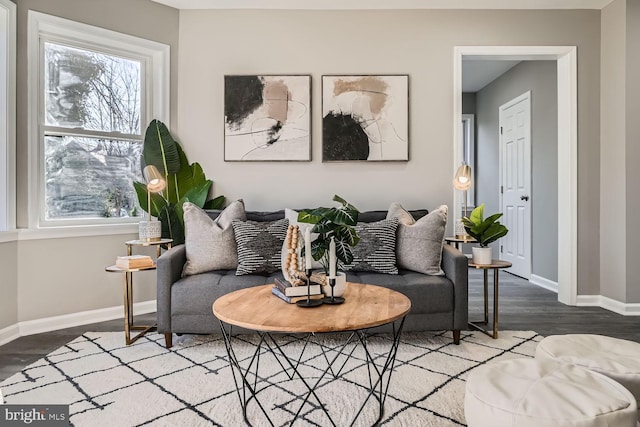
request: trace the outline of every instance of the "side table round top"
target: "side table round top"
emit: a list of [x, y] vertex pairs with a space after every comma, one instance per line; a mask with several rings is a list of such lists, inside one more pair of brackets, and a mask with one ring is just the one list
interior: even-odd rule
[[156, 269], [156, 267], [155, 262], [153, 266], [138, 268], [121, 268], [115, 265], [116, 264], [105, 267], [105, 271], [110, 272], [134, 272], [139, 271], [152, 270]]
[[445, 241], [447, 242], [454, 243], [475, 243], [477, 242], [474, 238], [470, 236], [460, 237], [451, 236], [449, 237], [445, 237]]
[[338, 305], [323, 305], [312, 308], [299, 307], [295, 304], [288, 304], [271, 293], [272, 284], [242, 289], [225, 295], [217, 299], [213, 305], [213, 314], [220, 320], [226, 323], [257, 331], [300, 333], [315, 333], [348, 331], [368, 328], [383, 325], [400, 319], [410, 312], [411, 301], [403, 294], [384, 287], [347, 282], [344, 295], [345, 303]]
[[507, 261], [497, 260], [495, 259], [491, 261], [491, 264], [477, 264], [473, 263], [472, 259], [470, 259], [468, 265], [470, 267], [476, 268], [479, 269], [495, 269], [508, 268], [512, 266], [512, 263]]
[[126, 241], [125, 244], [129, 246], [152, 246], [157, 245], [168, 244], [173, 242], [173, 239], [167, 238], [163, 238], [161, 239], [152, 241], [140, 240], [139, 239]]

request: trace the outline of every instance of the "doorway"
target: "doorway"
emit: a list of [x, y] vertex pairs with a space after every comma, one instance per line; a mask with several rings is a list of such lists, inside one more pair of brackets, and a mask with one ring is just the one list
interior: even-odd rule
[[[575, 46], [460, 46], [454, 48], [454, 161], [452, 172], [457, 167], [458, 151], [461, 141], [460, 123], [462, 115], [462, 58], [514, 60], [555, 60], [557, 64], [558, 106], [558, 227], [558, 301], [570, 305], [576, 305], [577, 295], [577, 86], [577, 59]], [[454, 209], [459, 203], [459, 192], [454, 192]]]
[[528, 280], [531, 278], [532, 257], [531, 190], [531, 92], [527, 92], [501, 105], [499, 111], [500, 202], [501, 210], [504, 214], [503, 220], [509, 232], [500, 243], [500, 255], [503, 260], [510, 262], [513, 266], [506, 271]]

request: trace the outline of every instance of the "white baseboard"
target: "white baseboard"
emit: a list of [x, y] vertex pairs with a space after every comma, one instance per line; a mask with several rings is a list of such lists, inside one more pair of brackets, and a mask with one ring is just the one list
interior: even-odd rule
[[19, 326], [15, 324], [0, 330], [0, 346], [3, 345], [20, 337]]
[[640, 316], [640, 303], [625, 303], [600, 295], [578, 295], [576, 306], [597, 306], [625, 316]]
[[530, 283], [551, 291], [558, 294], [558, 283], [537, 275], [531, 274], [529, 281]]
[[[0, 330], [0, 345], [5, 344], [19, 337], [41, 333], [110, 320], [124, 318], [123, 307], [121, 306], [107, 308], [87, 311], [21, 322]], [[156, 300], [138, 302], [133, 304], [133, 311], [136, 315], [156, 312], [157, 308]]]

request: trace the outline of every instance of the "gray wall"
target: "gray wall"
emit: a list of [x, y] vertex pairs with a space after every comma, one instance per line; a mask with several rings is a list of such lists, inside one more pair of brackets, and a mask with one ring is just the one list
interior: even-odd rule
[[602, 12], [601, 119], [601, 188], [606, 190], [601, 193], [601, 273], [600, 278], [602, 295], [620, 301], [626, 301], [627, 256], [619, 256], [626, 246], [626, 240], [633, 229], [626, 230], [626, 195], [625, 132], [625, 90], [626, 59], [625, 48], [626, 27], [625, 16], [625, 0], [618, 0], [606, 7]]
[[17, 221], [18, 227], [28, 227], [27, 219], [28, 199], [27, 186], [28, 182], [27, 131], [27, 107], [27, 29], [28, 9], [44, 13], [164, 43], [170, 46], [171, 52], [171, 115], [175, 120], [177, 101], [178, 18], [178, 10], [147, 0], [21, 0], [17, 2], [18, 20], [17, 95], [17, 201], [18, 206]]
[[477, 200], [486, 204], [487, 213], [501, 212], [499, 201], [499, 107], [509, 101], [531, 90], [531, 112], [532, 196], [531, 200], [532, 254], [532, 273], [557, 283], [558, 264], [557, 217], [558, 209], [557, 164], [557, 70], [555, 61], [523, 61], [477, 93], [477, 137], [476, 156]]
[[16, 324], [18, 320], [17, 296], [18, 292], [17, 261], [17, 242], [0, 243], [0, 270], [1, 274], [0, 291], [2, 295], [0, 298], [0, 330], [6, 327]]
[[[576, 45], [578, 49], [578, 212], [578, 285], [580, 294], [597, 294], [599, 290], [599, 234], [592, 231], [599, 225], [599, 153], [600, 11], [525, 11], [198, 11], [188, 10], [180, 12], [180, 46], [178, 120], [175, 130], [191, 159], [197, 159], [214, 182], [215, 191], [233, 199], [242, 197], [250, 209], [268, 209], [292, 206], [328, 204], [333, 193], [340, 194], [362, 209], [386, 208], [391, 201], [399, 201], [411, 208], [421, 206], [432, 208], [442, 203], [451, 205], [453, 196], [452, 111], [453, 48], [457, 45]], [[322, 164], [321, 159], [321, 75], [334, 73], [406, 73], [410, 75], [410, 163], [360, 163]], [[243, 163], [223, 161], [223, 75], [243, 73], [310, 73], [312, 77], [312, 163]], [[341, 45], [339, 40], [359, 40], [356, 44]], [[331, 28], [331, 38], [319, 37]], [[243, 31], [237, 31], [238, 23], [242, 23]], [[271, 31], [285, 27], [288, 31]], [[553, 278], [552, 272], [541, 272]]]
[[462, 114], [476, 114], [476, 93], [466, 92], [462, 94]]
[[[14, 250], [18, 253], [12, 257], [17, 270], [17, 317], [19, 322], [85, 311], [122, 305], [122, 278], [120, 274], [105, 273], [104, 267], [113, 263], [117, 255], [125, 254], [124, 241], [138, 237], [134, 234], [68, 238], [29, 239], [32, 235], [26, 234], [19, 242], [6, 249], [4, 244], [0, 251]], [[27, 227], [28, 150], [27, 131], [27, 13], [29, 9], [168, 44], [171, 49], [171, 115], [175, 118], [177, 114], [177, 81], [179, 12], [175, 9], [147, 0], [21, 0], [17, 2], [18, 16], [17, 99], [17, 193], [18, 199], [17, 222], [19, 227]], [[155, 276], [152, 271], [136, 275], [136, 283], [134, 291], [135, 301], [155, 300]], [[6, 259], [12, 259], [10, 253]]]
[[627, 146], [626, 165], [626, 187], [627, 237], [626, 248], [627, 266], [626, 297], [625, 302], [640, 302], [640, 265], [638, 261], [637, 244], [640, 238], [640, 230], [637, 219], [640, 208], [640, 93], [640, 33], [640, 0], [627, 0], [626, 27], [627, 31], [626, 42], [626, 55], [627, 59], [626, 76], [626, 142]]
[[[598, 228], [600, 195], [599, 174], [600, 12], [596, 10], [523, 11], [241, 11], [177, 11], [146, 0], [21, 0], [18, 4], [18, 201], [18, 225], [27, 225], [27, 148], [26, 15], [29, 8], [170, 44], [172, 51], [172, 128], [192, 161], [201, 162], [207, 175], [214, 180], [214, 191], [233, 199], [243, 197], [249, 210], [328, 204], [336, 192], [363, 209], [384, 208], [397, 199], [409, 208], [425, 206], [429, 208], [452, 203], [453, 77], [453, 47], [459, 45], [576, 45], [578, 49], [578, 165], [578, 245], [578, 279], [580, 295], [599, 293], [599, 234], [592, 231]], [[325, 164], [321, 163], [320, 75], [333, 73], [401, 73], [410, 75], [410, 161], [372, 164], [356, 163]], [[313, 162], [296, 163], [232, 163], [223, 161], [223, 75], [242, 73], [307, 73], [312, 75], [312, 134]], [[104, 273], [103, 268], [124, 251], [123, 242], [134, 235], [102, 236], [18, 241], [18, 321], [115, 306], [121, 302], [120, 275]], [[140, 276], [135, 296], [138, 301], [154, 298], [153, 277]], [[34, 269], [34, 258], [43, 263]], [[340, 40], [359, 41], [341, 45]], [[69, 268], [69, 260], [78, 260]]]
[[601, 118], [601, 187], [608, 190], [601, 193], [601, 242], [600, 246], [602, 271], [600, 278], [602, 295], [611, 299], [628, 303], [640, 303], [640, 265], [637, 261], [635, 245], [640, 234], [636, 219], [640, 206], [640, 194], [638, 187], [640, 172], [638, 165], [640, 161], [640, 100], [637, 96], [640, 92], [640, 83], [637, 78], [640, 73], [640, 5], [638, 1], [616, 0], [602, 10], [602, 36], [601, 87], [602, 95]]

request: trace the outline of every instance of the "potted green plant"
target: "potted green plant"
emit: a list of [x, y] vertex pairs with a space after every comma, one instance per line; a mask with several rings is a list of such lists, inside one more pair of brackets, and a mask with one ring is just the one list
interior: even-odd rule
[[462, 218], [462, 222], [467, 233], [471, 236], [478, 242], [479, 247], [472, 247], [473, 261], [476, 264], [491, 264], [492, 259], [491, 250], [487, 245], [503, 237], [508, 233], [508, 229], [502, 224], [498, 220], [504, 213], [496, 213], [484, 219], [484, 203], [472, 210], [469, 217]]
[[[354, 227], [358, 222], [359, 210], [338, 195], [334, 195], [333, 200], [342, 206], [329, 208], [321, 207], [307, 211], [301, 211], [298, 215], [298, 222], [313, 224], [310, 232], [317, 233], [318, 237], [311, 242], [311, 255], [313, 259], [320, 262], [323, 267], [325, 275], [329, 275], [330, 268], [329, 257], [329, 248], [333, 238], [335, 246], [335, 253], [337, 260], [344, 265], [349, 264], [353, 261], [352, 247], [356, 246], [360, 240]], [[339, 296], [340, 291], [336, 290], [335, 295]], [[347, 278], [342, 275], [345, 283]], [[307, 251], [303, 249], [303, 256]]]
[[159, 193], [152, 193], [149, 198], [146, 185], [139, 182], [133, 183], [141, 208], [160, 220], [162, 224], [162, 238], [173, 238], [173, 245], [184, 243], [184, 223], [182, 206], [186, 200], [202, 208], [213, 209], [219, 209], [224, 205], [225, 196], [219, 196], [211, 200], [207, 200], [212, 181], [206, 178], [201, 166], [197, 163], [189, 164], [186, 156], [179, 143], [173, 138], [165, 124], [157, 120], [152, 120], [146, 131], [143, 145], [141, 166], [155, 165], [167, 184], [166, 188]]

